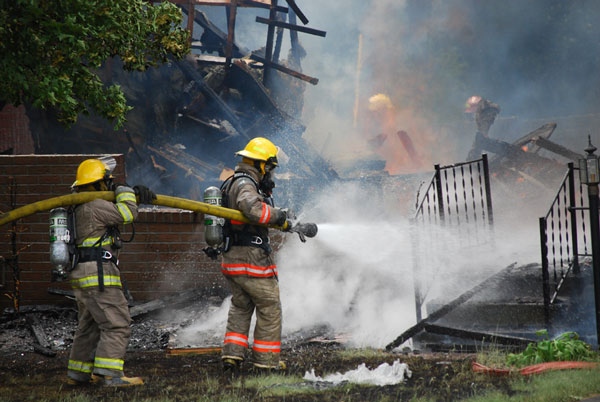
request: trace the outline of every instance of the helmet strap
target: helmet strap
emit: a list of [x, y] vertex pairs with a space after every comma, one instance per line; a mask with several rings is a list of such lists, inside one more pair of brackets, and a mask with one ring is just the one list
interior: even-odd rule
[[264, 175], [265, 173], [265, 168], [264, 170], [265, 162], [263, 161], [250, 159], [249, 162], [258, 170], [261, 175]]
[[102, 180], [92, 183], [91, 184], [95, 190], [96, 191], [108, 191], [109, 189], [106, 182], [103, 180]]

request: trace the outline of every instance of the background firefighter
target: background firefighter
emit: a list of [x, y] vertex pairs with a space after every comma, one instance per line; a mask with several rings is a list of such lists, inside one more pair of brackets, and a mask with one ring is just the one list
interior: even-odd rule
[[256, 321], [251, 355], [252, 367], [258, 371], [266, 371], [282, 368], [279, 361], [281, 344], [282, 314], [276, 265], [269, 246], [268, 227], [262, 225], [276, 225], [290, 228], [286, 210], [275, 207], [270, 194], [275, 186], [271, 175], [278, 163], [277, 157], [278, 149], [272, 142], [262, 137], [251, 139], [244, 149], [235, 154], [242, 157], [242, 161], [236, 166], [234, 175], [225, 191], [224, 206], [241, 211], [246, 218], [257, 225], [231, 221], [230, 229], [225, 231], [224, 236], [229, 238], [230, 249], [224, 251], [222, 261], [222, 271], [231, 286], [232, 296], [222, 354], [223, 367], [226, 374], [234, 374], [245, 357], [249, 344], [249, 334], [252, 316], [256, 310]]
[[474, 142], [468, 155], [467, 160], [473, 160], [478, 158], [482, 150], [482, 149], [478, 144], [477, 136], [489, 137], [489, 131], [500, 111], [499, 105], [481, 97], [482, 96], [472, 96], [467, 99], [465, 106], [465, 113], [473, 114], [475, 119], [477, 130], [476, 136]]
[[140, 377], [125, 377], [123, 372], [124, 358], [131, 332], [130, 327], [131, 320], [127, 301], [123, 292], [117, 258], [121, 244], [117, 225], [131, 223], [137, 218], [138, 212], [136, 193], [141, 203], [149, 204], [157, 197], [147, 187], [141, 186], [113, 185], [111, 171], [116, 163], [111, 158], [110, 162], [97, 159], [89, 159], [82, 162], [78, 167], [76, 179], [72, 186], [74, 191], [115, 191], [115, 202], [98, 199], [75, 207], [74, 215], [76, 232], [75, 239], [77, 250], [74, 257], [74, 267], [68, 275], [76, 298], [78, 309], [78, 324], [68, 362], [68, 384], [73, 385], [98, 383], [109, 386], [127, 386], [144, 384]]
[[364, 116], [363, 131], [369, 148], [385, 161], [385, 170], [391, 174], [399, 174], [418, 169], [423, 165], [422, 159], [418, 152], [416, 147], [407, 131], [399, 128], [402, 121], [402, 111], [393, 104], [389, 96], [383, 93], [379, 93], [369, 97], [367, 112]]

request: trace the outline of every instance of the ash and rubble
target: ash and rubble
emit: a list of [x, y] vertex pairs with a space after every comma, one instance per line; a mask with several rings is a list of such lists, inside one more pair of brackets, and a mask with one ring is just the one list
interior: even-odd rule
[[[75, 308], [69, 308], [61, 309], [55, 308], [50, 310], [35, 312], [21, 313], [12, 317], [4, 317], [0, 327], [1, 336], [0, 341], [0, 354], [20, 352], [31, 352], [40, 351], [39, 344], [29, 321], [32, 316], [38, 321], [48, 343], [47, 352], [41, 354], [48, 354], [52, 351], [69, 350], [73, 342], [73, 338], [77, 325], [77, 312]], [[135, 350], [160, 350], [166, 347], [171, 332], [176, 328], [177, 324], [165, 322], [153, 317], [145, 317], [139, 320], [134, 320], [131, 325], [132, 333], [128, 349]]]
[[[70, 349], [77, 324], [77, 310], [75, 305], [71, 307], [41, 306], [32, 306], [18, 313], [5, 312], [0, 318], [0, 354], [18, 352], [28, 352], [39, 351], [43, 353], [43, 347], [32, 328], [35, 324], [42, 331], [46, 341], [46, 349], [53, 351], [65, 350]], [[128, 350], [149, 351], [166, 349], [169, 345], [169, 341], [178, 330], [186, 327], [195, 321], [194, 317], [200, 316], [214, 301], [209, 300], [198, 303], [194, 303], [179, 309], [175, 315], [165, 310], [157, 311], [133, 317], [131, 326], [132, 330]]]
[[[216, 327], [203, 331], [192, 331], [192, 337], [179, 338], [179, 334], [201, 322], [222, 307], [224, 300], [219, 297], [212, 297], [200, 300], [195, 300], [180, 306], [161, 308], [148, 312], [136, 314], [135, 305], [132, 309], [133, 313], [128, 351], [155, 351], [171, 349], [200, 348], [213, 348], [221, 346], [224, 328]], [[67, 307], [46, 305], [22, 307], [19, 313], [7, 310], [0, 316], [0, 355], [30, 352], [37, 352], [44, 355], [53, 356], [56, 352], [70, 349], [77, 326], [77, 309], [75, 304]], [[327, 325], [317, 325], [311, 328], [286, 335], [286, 342], [296, 345], [308, 342], [327, 343], [343, 343], [343, 339], [337, 337]]]

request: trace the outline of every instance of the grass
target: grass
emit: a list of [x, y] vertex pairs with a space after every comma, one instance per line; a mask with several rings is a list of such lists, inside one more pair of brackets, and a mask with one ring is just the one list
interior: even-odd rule
[[[476, 355], [447, 354], [436, 357], [393, 354], [374, 349], [315, 349], [301, 351], [290, 358], [286, 375], [277, 374], [262, 376], [243, 375], [230, 383], [224, 383], [219, 374], [218, 355], [167, 357], [162, 354], [132, 356], [131, 365], [136, 367], [136, 373], [147, 379], [146, 386], [123, 389], [99, 389], [95, 388], [68, 390], [59, 384], [64, 378], [64, 355], [61, 361], [49, 359], [43, 360], [52, 366], [39, 365], [37, 356], [29, 365], [20, 365], [21, 369], [10, 370], [7, 365], [0, 365], [0, 402], [28, 400], [35, 401], [82, 402], [110, 401], [147, 402], [264, 402], [287, 401], [302, 402], [313, 401], [338, 402], [388, 401], [431, 402], [463, 401], [468, 402], [565, 402], [575, 401], [600, 393], [600, 366], [595, 369], [577, 369], [548, 372], [525, 377], [515, 368], [509, 377], [501, 377], [473, 372], [470, 363], [474, 360], [491, 368], [507, 368], [508, 353], [495, 349], [482, 350]], [[397, 359], [407, 363], [413, 374], [405, 383], [383, 387], [349, 384], [334, 385], [308, 382], [303, 379], [306, 367], [316, 367], [319, 375], [336, 372], [345, 372], [364, 362], [372, 369], [384, 361], [389, 362]], [[593, 361], [600, 362], [598, 352], [593, 352]]]
[[592, 370], [574, 370], [550, 372], [531, 377], [523, 378], [517, 378], [511, 382], [515, 393], [514, 395], [508, 395], [495, 392], [463, 400], [465, 402], [561, 402], [578, 401], [594, 395], [600, 394], [600, 369]]

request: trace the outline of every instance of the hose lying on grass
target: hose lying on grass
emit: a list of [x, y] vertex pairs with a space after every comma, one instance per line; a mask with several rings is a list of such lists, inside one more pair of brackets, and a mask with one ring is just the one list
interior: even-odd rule
[[507, 376], [513, 374], [518, 374], [526, 376], [532, 375], [554, 370], [581, 369], [592, 369], [600, 366], [600, 363], [594, 362], [568, 361], [556, 361], [554, 362], [548, 362], [527, 366], [517, 370], [491, 368], [476, 362], [472, 363], [473, 371], [497, 376]]

